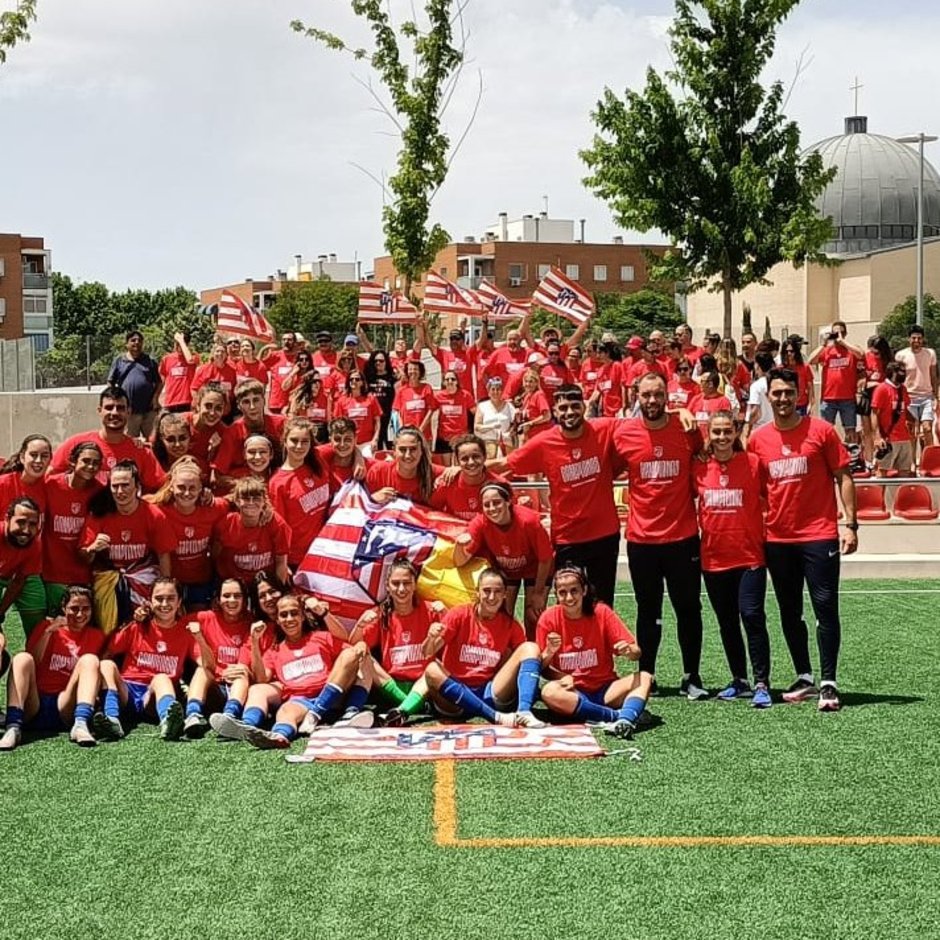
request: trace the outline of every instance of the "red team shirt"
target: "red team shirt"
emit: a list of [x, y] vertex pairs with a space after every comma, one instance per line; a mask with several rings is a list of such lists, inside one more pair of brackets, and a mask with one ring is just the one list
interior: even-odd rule
[[548, 633], [558, 633], [562, 639], [561, 647], [547, 664], [565, 675], [571, 675], [577, 689], [592, 692], [604, 689], [618, 678], [615, 668], [613, 646], [622, 641], [634, 644], [635, 638], [613, 611], [605, 603], [595, 602], [594, 614], [573, 619], [566, 616], [562, 607], [557, 605], [548, 609], [540, 616], [536, 631], [536, 641], [541, 648], [545, 649]]
[[693, 467], [698, 498], [698, 514], [702, 537], [701, 548], [701, 566], [704, 571], [723, 571], [732, 569], [761, 567], [765, 565], [763, 512], [760, 499], [759, 461], [756, 455], [735, 452], [729, 462], [721, 463], [713, 457], [706, 462], [695, 461]]
[[[87, 627], [81, 630], [75, 631], [65, 628], [55, 630], [49, 638], [43, 655], [36, 663], [36, 680], [39, 693], [43, 695], [58, 695], [66, 689], [79, 658], [87, 654], [99, 655], [105, 644], [105, 636], [99, 629]], [[34, 655], [39, 642], [49, 621], [45, 619], [36, 625], [27, 644], [27, 651]]]
[[595, 390], [600, 392], [600, 406], [601, 414], [605, 417], [613, 418], [621, 414], [623, 407], [623, 371], [619, 362], [609, 362], [602, 365], [597, 369], [595, 381]]
[[493, 378], [500, 378], [505, 388], [508, 384], [510, 378], [524, 371], [530, 351], [521, 346], [514, 352], [507, 346], [498, 347], [490, 358], [483, 372], [484, 383], [482, 388], [478, 387], [478, 393], [485, 396], [485, 381]]
[[257, 571], [272, 571], [277, 557], [289, 555], [291, 531], [283, 518], [276, 512], [270, 522], [263, 526], [245, 527], [239, 512], [229, 512], [215, 527], [213, 538], [220, 546], [216, 567], [218, 576], [223, 579], [232, 577], [245, 585], [251, 582]]
[[553, 559], [552, 545], [538, 512], [525, 506], [513, 506], [510, 523], [506, 528], [498, 526], [481, 512], [470, 523], [468, 530], [472, 541], [465, 547], [470, 554], [484, 554], [511, 581], [535, 579], [540, 563], [549, 562]]
[[247, 615], [234, 622], [227, 621], [218, 612], [211, 610], [198, 611], [195, 616], [199, 623], [206, 644], [212, 652], [217, 664], [215, 674], [218, 679], [227, 667], [238, 664], [244, 664], [243, 651], [247, 648], [250, 652], [250, 630], [251, 620]]
[[521, 625], [501, 609], [491, 620], [481, 620], [471, 603], [448, 610], [443, 619], [445, 644], [440, 658], [445, 669], [451, 677], [473, 687], [482, 685], [491, 680], [506, 657], [517, 647], [525, 642], [525, 634]]
[[468, 432], [469, 424], [469, 411], [477, 404], [471, 394], [462, 387], [455, 392], [439, 391], [435, 393], [439, 407], [438, 430], [438, 438], [448, 442]]
[[505, 479], [486, 470], [481, 484], [468, 484], [461, 473], [450, 485], [438, 485], [432, 494], [431, 507], [468, 521], [474, 519], [481, 509], [480, 491], [485, 484], [491, 482], [507, 483]]
[[66, 474], [56, 474], [46, 478], [47, 506], [42, 541], [43, 569], [51, 582], [65, 584], [91, 584], [91, 566], [79, 556], [77, 551], [88, 513], [88, 504], [93, 495], [102, 488], [96, 483], [84, 488], [74, 488], [70, 486]]
[[459, 388], [472, 396], [473, 392], [473, 371], [477, 356], [477, 351], [475, 347], [470, 347], [459, 353], [452, 351], [449, 347], [439, 346], [434, 356], [441, 368], [442, 375], [448, 371], [452, 371], [458, 376]]
[[215, 526], [229, 511], [228, 501], [215, 498], [210, 505], [197, 505], [192, 513], [185, 515], [172, 503], [160, 506], [171, 538], [171, 575], [183, 585], [202, 585], [213, 581], [213, 568], [210, 553], [212, 532]]
[[[872, 413], [877, 419], [879, 433], [885, 440], [894, 443], [909, 443], [911, 439], [906, 419], [910, 398], [909, 392], [903, 384], [897, 388], [885, 380], [874, 388], [872, 395]], [[895, 418], [898, 395], [901, 396], [900, 410]]]
[[242, 359], [238, 359], [234, 364], [234, 368], [236, 375], [236, 388], [244, 382], [253, 379], [267, 386], [268, 376], [268, 370], [260, 360], [255, 360], [249, 363]]
[[691, 466], [692, 458], [701, 449], [701, 438], [697, 429], [687, 432], [683, 430], [678, 417], [671, 415], [665, 428], [653, 431], [647, 429], [642, 418], [631, 418], [618, 423], [614, 438], [616, 449], [628, 467], [630, 506], [626, 534], [627, 540], [651, 544], [663, 544], [690, 538], [698, 533], [693, 500]]
[[822, 378], [821, 397], [822, 401], [846, 401], [855, 400], [858, 382], [859, 359], [851, 350], [834, 344], [825, 346], [819, 358]]
[[[406, 479], [398, 473], [395, 461], [377, 460], [370, 463], [367, 468], [365, 482], [367, 489], [371, 492], [384, 488], [391, 487], [398, 495], [407, 497], [419, 503], [426, 504], [420, 493], [420, 481], [418, 477]], [[434, 465], [433, 472], [435, 477], [439, 476], [443, 471], [442, 467]]]
[[312, 541], [319, 533], [326, 520], [332, 489], [329, 472], [324, 464], [319, 475], [305, 464], [296, 470], [278, 469], [270, 479], [268, 488], [274, 509], [283, 520], [290, 520], [290, 543], [288, 557], [290, 564], [296, 566], [303, 560]]
[[36, 503], [40, 512], [40, 524], [47, 507], [47, 492], [46, 479], [44, 478], [32, 483], [27, 483], [22, 480], [20, 471], [14, 471], [0, 475], [0, 509], [4, 512], [13, 500], [22, 497], [28, 497]]
[[273, 443], [281, 440], [285, 418], [279, 415], [264, 414], [262, 431], [249, 430], [244, 418], [238, 418], [231, 424], [215, 456], [215, 465], [218, 471], [225, 475], [232, 475], [245, 467], [244, 458], [244, 444], [248, 437], [257, 434], [267, 436]]
[[167, 629], [162, 628], [152, 621], [145, 625], [133, 622], [111, 635], [106, 655], [124, 657], [120, 673], [124, 681], [148, 685], [155, 676], [164, 674], [174, 681], [180, 679], [187, 661], [199, 662], [199, 652], [193, 636], [185, 629], [190, 617], [185, 616], [178, 619], [175, 625]]
[[162, 403], [165, 408], [184, 406], [189, 406], [192, 398], [191, 385], [200, 362], [199, 354], [193, 354], [193, 363], [187, 363], [181, 352], [174, 351], [164, 356], [159, 363], [158, 371], [163, 382]]
[[[294, 366], [296, 358], [296, 352], [288, 355], [281, 349], [270, 354], [261, 360], [268, 373], [269, 384], [268, 395], [268, 407], [280, 411], [289, 403], [289, 392], [282, 389], [281, 384], [286, 377], [290, 374]], [[330, 367], [326, 367], [326, 373], [318, 369], [324, 377], [330, 371]]]
[[376, 427], [375, 421], [382, 418], [381, 406], [372, 394], [358, 397], [343, 394], [338, 399], [333, 408], [334, 417], [346, 417], [353, 421], [356, 426], [356, 445], [367, 444], [372, 441]]
[[191, 392], [194, 396], [198, 389], [209, 382], [219, 383], [225, 393], [229, 404], [233, 402], [233, 395], [237, 380], [236, 370], [227, 362], [220, 367], [211, 361], [199, 366], [196, 371], [191, 383]]
[[392, 678], [416, 682], [423, 674], [425, 668], [432, 658], [423, 656], [422, 648], [431, 624], [440, 620], [440, 616], [434, 613], [429, 602], [419, 600], [416, 607], [404, 616], [392, 611], [388, 618], [388, 627], [383, 629], [379, 622], [371, 624], [364, 630], [364, 640], [371, 649], [381, 644], [381, 660], [383, 667]]
[[767, 542], [801, 542], [838, 539], [838, 532], [834, 474], [849, 466], [849, 456], [835, 429], [822, 419], [803, 417], [799, 425], [789, 430], [779, 430], [773, 422], [757, 430], [748, 440], [748, 450], [760, 459], [761, 482], [767, 498]]
[[88, 517], [81, 539], [81, 548], [87, 548], [99, 533], [110, 536], [110, 546], [99, 557], [107, 557], [115, 569], [125, 570], [151, 557], [155, 554], [170, 553], [177, 545], [162, 511], [148, 502], [140, 501], [135, 511], [127, 515], [115, 511], [102, 517]]
[[[396, 393], [392, 408], [399, 413], [402, 426], [408, 425], [420, 427], [426, 416], [439, 408], [438, 402], [432, 389], [427, 383], [423, 383], [416, 389], [408, 385], [401, 385]], [[424, 435], [429, 441], [432, 436], [430, 423], [424, 431]]]
[[110, 471], [119, 461], [130, 460], [136, 464], [139, 471], [141, 484], [145, 492], [155, 492], [165, 480], [165, 474], [148, 446], [138, 439], [126, 435], [117, 443], [110, 443], [104, 440], [99, 431], [94, 430], [72, 436], [56, 449], [50, 468], [50, 472], [65, 473], [69, 471], [69, 454], [78, 443], [92, 442], [98, 445], [102, 451], [103, 457], [101, 468], [97, 476], [99, 483], [107, 485]]
[[[564, 437], [559, 426], [539, 435], [508, 455], [507, 462], [515, 476], [544, 473], [550, 485], [552, 537], [553, 542], [563, 544], [584, 543], [612, 535], [618, 531], [619, 523], [613, 496], [613, 481], [616, 468], [612, 465], [614, 429], [623, 422], [619, 419], [603, 418], [584, 422], [582, 434], [576, 438]], [[582, 511], [589, 505], [591, 512]]]
[[268, 649], [263, 656], [263, 663], [283, 689], [285, 697], [297, 696], [309, 698], [317, 695], [327, 683], [328, 677], [336, 658], [346, 646], [343, 641], [324, 631], [315, 631], [305, 634], [297, 643], [284, 640]]

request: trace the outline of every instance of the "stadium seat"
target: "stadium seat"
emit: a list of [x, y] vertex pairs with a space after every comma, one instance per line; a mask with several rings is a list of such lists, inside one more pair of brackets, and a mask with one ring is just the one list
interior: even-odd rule
[[940, 445], [930, 445], [924, 449], [922, 453], [918, 470], [920, 476], [933, 477], [940, 477]]
[[921, 484], [904, 484], [897, 488], [893, 510], [895, 516], [908, 520], [936, 520], [940, 512], [933, 505], [932, 495], [928, 486]]
[[883, 486], [875, 484], [861, 484], [856, 488], [857, 498], [857, 519], [867, 521], [881, 521], [890, 519], [890, 513], [886, 510], [885, 497], [885, 490]]

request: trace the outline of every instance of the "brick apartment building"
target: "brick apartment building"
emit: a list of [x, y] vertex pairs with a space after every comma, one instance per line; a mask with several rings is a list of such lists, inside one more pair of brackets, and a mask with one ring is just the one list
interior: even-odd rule
[[43, 238], [0, 233], [0, 339], [18, 339], [29, 335], [38, 353], [48, 349], [53, 340], [53, 306], [51, 282], [51, 251], [44, 246]]

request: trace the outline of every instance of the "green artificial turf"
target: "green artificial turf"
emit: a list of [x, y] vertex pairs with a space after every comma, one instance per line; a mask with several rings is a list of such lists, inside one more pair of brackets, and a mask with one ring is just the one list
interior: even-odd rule
[[[690, 847], [438, 847], [433, 840], [433, 765], [287, 764], [282, 755], [213, 740], [165, 745], [144, 725], [123, 742], [80, 751], [62, 737], [30, 741], [12, 754], [0, 754], [1, 858], [0, 939], [12, 938], [427, 938], [712, 938], [738, 936], [761, 938], [940, 938], [940, 846]], [[458, 838], [704, 835], [940, 835], [940, 701], [936, 691], [938, 593], [933, 582], [846, 582], [843, 600], [842, 713], [819, 716], [812, 704], [755, 711], [743, 703], [686, 702], [673, 694], [680, 676], [673, 623], [667, 616], [659, 676], [668, 693], [650, 704], [664, 724], [636, 737], [642, 761], [620, 755], [586, 761], [470, 762], [457, 765]], [[715, 690], [727, 679], [715, 622], [706, 609], [705, 680]], [[770, 601], [776, 689], [792, 682], [791, 667]], [[632, 599], [622, 598], [621, 611], [632, 620]], [[611, 751], [625, 748], [624, 742], [605, 740]]]

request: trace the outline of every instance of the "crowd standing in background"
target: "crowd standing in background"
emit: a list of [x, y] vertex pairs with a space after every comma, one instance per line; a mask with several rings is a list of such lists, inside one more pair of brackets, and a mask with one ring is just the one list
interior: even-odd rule
[[[938, 388], [937, 362], [918, 326], [897, 354], [875, 336], [863, 352], [835, 322], [808, 355], [799, 335], [777, 342], [744, 333], [739, 352], [733, 340], [706, 332], [699, 347], [687, 323], [669, 335], [592, 338], [588, 320], [566, 337], [553, 326], [534, 336], [527, 316], [498, 343], [486, 323], [473, 340], [456, 328], [439, 341], [419, 318], [413, 343], [376, 348], [361, 327], [341, 340], [323, 331], [310, 340], [291, 330], [261, 350], [246, 337], [218, 337], [204, 363], [181, 332], [158, 363], [145, 351], [142, 333], [131, 331], [98, 402], [99, 426], [78, 431], [56, 449], [44, 434], [30, 434], [0, 469], [0, 618], [14, 605], [24, 625], [26, 648], [11, 658], [0, 632], [1, 669], [9, 672], [3, 751], [17, 747], [25, 730], [66, 729], [79, 746], [121, 738], [136, 720], [156, 720], [166, 740], [216, 735], [278, 748], [330, 721], [354, 727], [403, 724], [429, 708], [446, 717], [474, 715], [499, 724], [541, 727], [533, 708], [541, 699], [550, 714], [601, 723], [611, 733], [628, 737], [643, 722], [648, 699], [659, 691], [657, 667], [666, 597], [674, 613], [682, 667], [678, 692], [693, 702], [712, 695], [701, 669], [703, 634], [701, 584], [715, 613], [729, 672], [716, 697], [767, 709], [774, 701], [765, 599], [769, 573], [795, 678], [779, 696], [787, 703], [816, 699], [820, 711], [839, 710], [839, 561], [859, 544], [853, 472], [909, 475], [933, 440]], [[415, 594], [419, 571], [403, 559], [389, 567], [385, 599], [348, 632], [323, 600], [292, 588], [292, 575], [327, 520], [334, 495], [349, 480], [360, 481], [379, 505], [400, 496], [446, 512], [467, 524], [455, 543], [455, 564], [486, 558], [473, 602], [448, 610]], [[637, 612], [635, 636], [613, 610], [622, 527]], [[813, 665], [802, 600], [804, 583], [815, 615], [819, 668]], [[620, 678], [617, 657], [637, 665]], [[514, 620], [520, 594], [524, 623]]]

